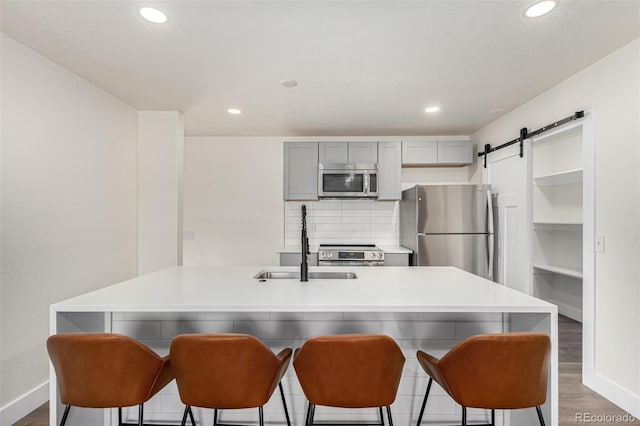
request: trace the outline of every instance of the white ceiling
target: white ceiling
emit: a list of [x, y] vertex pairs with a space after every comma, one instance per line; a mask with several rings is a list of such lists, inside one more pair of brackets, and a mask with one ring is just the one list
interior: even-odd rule
[[[2, 31], [139, 109], [184, 111], [187, 135], [289, 135], [293, 136], [467, 134], [501, 116], [489, 110], [500, 108], [507, 112], [640, 35], [640, 1], [559, 0], [559, 6], [548, 16], [531, 20], [521, 16], [530, 0], [392, 1], [228, 1], [30, 1], [2, 0]], [[142, 5], [153, 5], [165, 11], [170, 19], [165, 25], [147, 23], [137, 13]], [[278, 83], [284, 79], [296, 79], [300, 86], [287, 90]], [[443, 110], [433, 115], [424, 114], [425, 106], [440, 104]], [[243, 109], [242, 116], [230, 116], [226, 111], [230, 106]]]

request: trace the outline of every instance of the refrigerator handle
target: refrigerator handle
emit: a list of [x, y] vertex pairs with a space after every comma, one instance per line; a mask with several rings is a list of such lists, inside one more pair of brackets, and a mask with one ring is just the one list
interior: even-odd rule
[[487, 206], [488, 210], [487, 215], [488, 229], [487, 233], [493, 234], [494, 232], [494, 221], [493, 202], [492, 197], [491, 190], [487, 190]]
[[487, 189], [488, 224], [487, 246], [488, 256], [488, 275], [489, 279], [494, 280], [493, 274], [494, 270], [494, 243], [495, 239], [494, 230], [494, 220], [493, 203], [491, 191]]

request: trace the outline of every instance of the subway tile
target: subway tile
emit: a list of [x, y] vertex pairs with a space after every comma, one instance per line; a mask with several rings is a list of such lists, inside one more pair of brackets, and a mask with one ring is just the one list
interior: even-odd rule
[[456, 339], [465, 339], [472, 336], [480, 334], [491, 334], [502, 333], [503, 331], [502, 323], [496, 322], [459, 322], [455, 324], [456, 332]]
[[348, 334], [379, 334], [381, 331], [380, 321], [312, 321], [307, 323], [308, 336], [311, 337], [325, 335]]
[[255, 336], [261, 339], [286, 338], [302, 338], [306, 337], [306, 324], [298, 321], [234, 321], [234, 332], [248, 334]]
[[368, 217], [372, 214], [370, 210], [343, 210], [342, 212], [342, 216], [351, 216]]
[[455, 323], [435, 322], [413, 321], [403, 321], [399, 322], [383, 321], [382, 328], [383, 333], [395, 338], [402, 339], [455, 339]]
[[387, 312], [344, 312], [344, 319], [348, 321], [358, 320], [365, 321], [375, 320], [400, 321], [408, 321], [417, 320], [417, 313], [409, 312], [401, 312], [397, 313]]
[[197, 313], [185, 312], [179, 312], [175, 313], [171, 312], [125, 312], [124, 315], [124, 320], [130, 321], [141, 320], [139, 321], [176, 320], [197, 320]]
[[370, 210], [372, 205], [372, 200], [343, 200], [342, 205], [342, 211], [349, 210]]
[[199, 312], [197, 319], [203, 321], [219, 321], [250, 320], [254, 321], [267, 320], [271, 317], [269, 312]]
[[162, 338], [172, 338], [180, 334], [221, 333], [233, 333], [233, 321], [205, 321], [200, 320], [196, 321], [162, 321]]
[[365, 224], [370, 225], [370, 219], [367, 215], [366, 217], [360, 216], [343, 216], [341, 219], [341, 223], [344, 224]]
[[157, 339], [161, 338], [161, 323], [157, 321], [112, 321], [112, 332], [114, 333], [126, 335], [138, 339], [143, 339], [147, 338], [151, 339], [155, 338]]

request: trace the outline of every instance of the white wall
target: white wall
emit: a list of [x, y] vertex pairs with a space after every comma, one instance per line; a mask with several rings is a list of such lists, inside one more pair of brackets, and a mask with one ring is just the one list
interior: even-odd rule
[[[285, 217], [283, 197], [283, 141], [315, 141], [320, 140], [346, 141], [379, 141], [428, 140], [437, 138], [433, 136], [375, 137], [307, 137], [297, 138], [285, 137], [186, 137], [184, 160], [184, 246], [183, 253], [185, 265], [254, 264], [272, 265], [278, 262], [277, 252], [285, 243]], [[476, 167], [459, 167], [402, 169], [403, 188], [416, 183], [468, 183]], [[385, 244], [391, 239], [389, 235], [375, 235]], [[449, 136], [440, 138], [460, 139], [466, 136]]]
[[[1, 58], [2, 107], [1, 222], [1, 317], [0, 406], [2, 410], [2, 424], [10, 424], [26, 413], [19, 410], [36, 408], [12, 403], [48, 380], [49, 367], [45, 344], [49, 331], [49, 304], [136, 276], [137, 267], [136, 150], [137, 112], [122, 102], [8, 37], [2, 34]], [[40, 405], [49, 396], [45, 387], [40, 392], [27, 401]]]
[[[640, 158], [640, 39], [611, 54], [473, 134], [472, 138], [481, 150], [485, 143], [497, 145], [517, 137], [520, 128], [525, 126], [533, 130], [580, 110], [593, 109], [595, 117], [596, 169], [596, 235], [606, 236], [605, 253], [596, 253], [596, 330], [596, 373], [601, 380], [597, 390], [637, 416], [640, 405], [640, 334], [638, 330], [640, 306], [640, 274], [638, 260], [640, 256], [640, 186], [639, 166]], [[512, 160], [523, 164], [518, 170], [525, 173], [525, 160], [516, 158]], [[524, 177], [513, 174], [512, 179], [518, 180]], [[476, 176], [482, 173], [479, 167]]]
[[281, 138], [232, 138], [186, 137], [185, 141], [184, 164], [184, 265], [235, 265], [247, 264], [270, 265], [276, 264], [277, 259], [276, 252], [283, 243], [283, 146]]
[[168, 267], [182, 264], [182, 194], [184, 127], [182, 114], [176, 111], [139, 111], [138, 116], [138, 272], [141, 275]]

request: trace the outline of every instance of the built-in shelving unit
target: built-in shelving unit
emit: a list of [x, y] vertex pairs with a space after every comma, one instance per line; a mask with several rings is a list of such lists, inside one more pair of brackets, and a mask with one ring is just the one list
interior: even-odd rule
[[583, 172], [582, 168], [578, 168], [580, 169], [567, 170], [534, 177], [534, 184], [538, 186], [552, 186], [575, 183], [582, 183]]
[[583, 238], [583, 222], [582, 183], [583, 179], [582, 156], [582, 127], [574, 127], [563, 132], [559, 132], [551, 136], [532, 141], [531, 151], [532, 157], [532, 217], [533, 289], [534, 295], [557, 305], [560, 313], [578, 321], [582, 321], [582, 290], [583, 268], [582, 262]]
[[558, 274], [569, 277], [581, 279], [583, 278], [583, 274], [581, 270], [576, 270], [557, 266], [540, 264], [534, 264], [534, 268], [539, 271], [548, 272]]

